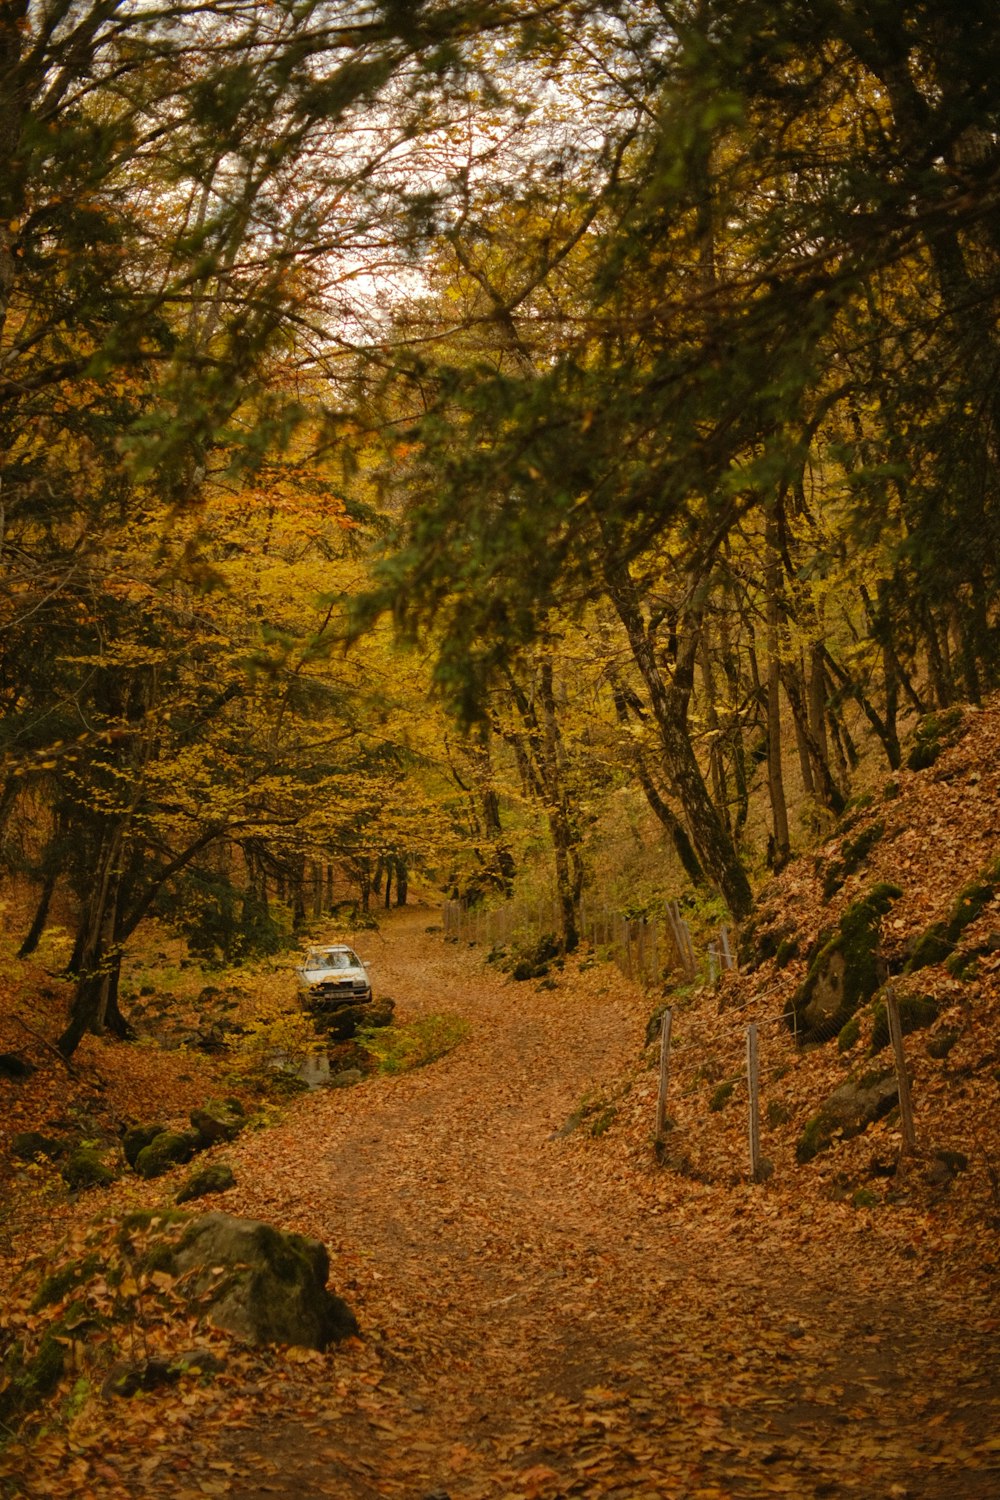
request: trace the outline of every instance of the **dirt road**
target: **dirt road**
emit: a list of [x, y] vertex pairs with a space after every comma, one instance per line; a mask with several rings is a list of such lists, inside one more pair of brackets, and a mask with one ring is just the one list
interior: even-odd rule
[[230, 1495], [235, 1499], [397, 1496], [407, 1500], [548, 1500], [571, 1495], [637, 1500], [783, 1495], [986, 1499], [1000, 1489], [988, 1319], [958, 1327], [931, 1267], [879, 1262], [884, 1248], [856, 1214], [835, 1241], [786, 1190], [706, 1187], [636, 1162], [615, 1140], [562, 1129], [583, 1096], [615, 1083], [637, 1063], [646, 1006], [606, 968], [583, 988], [514, 985], [426, 929], [434, 914], [420, 910], [398, 916], [372, 944], [378, 988], [395, 996], [402, 1018], [446, 1010], [467, 1018], [470, 1035], [456, 1050], [428, 1068], [302, 1099], [278, 1128], [241, 1141], [233, 1153], [240, 1185], [220, 1206], [315, 1235], [331, 1247], [333, 1284], [356, 1308], [362, 1342], [285, 1368], [233, 1401], [226, 1426], [200, 1427], [197, 1409], [185, 1416], [175, 1449], [147, 1474], [157, 1492]]

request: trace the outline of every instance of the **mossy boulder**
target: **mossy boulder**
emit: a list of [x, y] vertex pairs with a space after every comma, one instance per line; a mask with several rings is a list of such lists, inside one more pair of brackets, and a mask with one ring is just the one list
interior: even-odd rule
[[325, 1247], [318, 1241], [297, 1234], [284, 1233], [267, 1224], [213, 1212], [194, 1219], [185, 1230], [173, 1256], [180, 1288], [211, 1323], [253, 1344], [290, 1344], [323, 1350], [332, 1342], [358, 1333], [356, 1319], [346, 1303], [326, 1288], [330, 1262]]
[[322, 1013], [314, 1013], [314, 1022], [335, 1042], [349, 1040], [355, 1036], [359, 1030], [371, 1027], [380, 1028], [391, 1025], [396, 1004], [391, 998], [382, 997], [369, 1003], [347, 1005]]
[[796, 1146], [796, 1156], [799, 1163], [804, 1164], [829, 1147], [835, 1138], [850, 1138], [863, 1132], [870, 1124], [886, 1115], [898, 1102], [898, 1083], [893, 1069], [869, 1072], [858, 1077], [849, 1079], [832, 1093], [820, 1110], [806, 1125]]
[[18, 1132], [11, 1140], [11, 1155], [20, 1160], [30, 1161], [42, 1158], [52, 1161], [59, 1158], [69, 1149], [67, 1141], [35, 1131]]
[[[930, 996], [898, 995], [897, 1002], [902, 1033], [906, 1035], [931, 1026], [937, 1020], [940, 1010], [937, 1001]], [[886, 1047], [890, 1041], [888, 1015], [885, 1002], [878, 998], [873, 1007], [873, 1027], [871, 1050], [874, 1054]]]
[[134, 1169], [140, 1152], [167, 1129], [162, 1122], [134, 1124], [125, 1130], [122, 1136], [122, 1148], [128, 1165]]
[[70, 1152], [60, 1169], [60, 1174], [70, 1191], [80, 1191], [109, 1185], [115, 1181], [117, 1174], [101, 1157], [93, 1148], [81, 1146]]
[[35, 1313], [61, 1301], [75, 1288], [82, 1285], [98, 1274], [101, 1268], [100, 1258], [95, 1254], [91, 1254], [81, 1259], [60, 1267], [45, 1277], [31, 1303], [31, 1311]]
[[[946, 919], [932, 924], [917, 940], [906, 965], [905, 972], [911, 973], [934, 964], [944, 963], [952, 957], [963, 931], [978, 919], [1000, 889], [1000, 861], [997, 861], [960, 891], [954, 901]], [[975, 957], [980, 950], [970, 950], [970, 957]], [[989, 951], [988, 941], [982, 951]]]
[[958, 706], [949, 709], [925, 715], [917, 724], [906, 762], [908, 769], [915, 771], [923, 770], [933, 765], [947, 746], [956, 742], [961, 736], [963, 712]]
[[787, 962], [793, 951], [798, 951], [794, 924], [773, 909], [762, 909], [741, 927], [737, 945], [737, 958], [741, 972], [753, 972], [768, 960], [782, 954], [782, 963]]
[[845, 1052], [854, 1047], [860, 1038], [860, 1021], [857, 1015], [851, 1017], [841, 1029], [837, 1039], [838, 1051]]
[[885, 827], [884, 822], [876, 821], [861, 831], [853, 838], [845, 838], [842, 844], [840, 858], [832, 861], [826, 872], [822, 893], [824, 900], [829, 900], [841, 887], [848, 876], [856, 872], [866, 861], [873, 848], [884, 835]]
[[175, 1202], [179, 1204], [212, 1194], [226, 1191], [235, 1186], [236, 1180], [231, 1167], [224, 1163], [212, 1163], [196, 1169], [182, 1186], [176, 1195]]
[[779, 944], [775, 954], [775, 964], [779, 969], [786, 967], [789, 962], [799, 954], [799, 943], [797, 937], [784, 938]]
[[932, 965], [942, 963], [950, 956], [953, 950], [953, 945], [946, 935], [947, 923], [939, 922], [934, 924], [918, 937], [903, 972], [911, 973]]
[[43, 1401], [56, 1389], [63, 1374], [66, 1360], [67, 1350], [59, 1340], [55, 1329], [44, 1334], [35, 1352], [27, 1358], [23, 1345], [17, 1341], [8, 1349], [0, 1369], [0, 1422], [11, 1423]]
[[164, 1131], [157, 1135], [152, 1142], [140, 1151], [135, 1162], [135, 1169], [141, 1177], [149, 1179], [164, 1175], [173, 1165], [188, 1162], [201, 1147], [200, 1137], [193, 1131]]
[[513, 948], [505, 959], [501, 960], [499, 966], [511, 975], [514, 980], [521, 982], [543, 978], [548, 975], [550, 964], [559, 958], [560, 950], [558, 942], [552, 933], [544, 933], [536, 941], [526, 946], [519, 945]]
[[190, 1112], [190, 1122], [203, 1149], [218, 1143], [232, 1141], [246, 1124], [246, 1116], [242, 1106], [236, 1101], [219, 1102], [213, 1100]]
[[874, 995], [879, 987], [877, 959], [881, 920], [891, 905], [902, 893], [898, 887], [883, 882], [845, 910], [837, 927], [824, 935], [812, 959], [805, 979], [786, 1007], [786, 1018], [800, 1042], [825, 1042], [838, 1035], [857, 1010]]
[[103, 1397], [130, 1398], [139, 1393], [153, 1391], [177, 1384], [184, 1376], [193, 1377], [201, 1381], [220, 1373], [226, 1368], [226, 1361], [212, 1351], [196, 1349], [187, 1351], [172, 1359], [152, 1357], [138, 1362], [123, 1360], [115, 1364], [103, 1382], [101, 1392]]

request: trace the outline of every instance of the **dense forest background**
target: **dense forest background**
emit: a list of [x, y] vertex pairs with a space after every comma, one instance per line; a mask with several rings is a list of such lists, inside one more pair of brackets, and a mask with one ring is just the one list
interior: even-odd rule
[[32, 951], [54, 899], [74, 910], [76, 995], [61, 1047], [70, 1054], [86, 1030], [118, 1027], [117, 973], [129, 937], [150, 913], [175, 921], [202, 954], [229, 959], [271, 946], [332, 901], [402, 895], [414, 873], [467, 900], [500, 897], [525, 880], [555, 887], [561, 942], [571, 948], [585, 887], [634, 908], [689, 889], [747, 917], [755, 877], [829, 826], [872, 773], [921, 754], [936, 716], [997, 686], [1000, 219], [1000, 22], [987, 0], [901, 7], [878, 0], [593, 3], [198, 0], [12, 0], [0, 10], [0, 849], [7, 877], [34, 883], [39, 907], [21, 952]]

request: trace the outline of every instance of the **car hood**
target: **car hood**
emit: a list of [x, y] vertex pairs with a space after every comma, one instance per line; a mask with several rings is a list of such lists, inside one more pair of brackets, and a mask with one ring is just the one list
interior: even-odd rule
[[343, 980], [361, 978], [367, 978], [366, 970], [359, 966], [331, 968], [300, 968], [296, 971], [303, 979], [312, 984], [327, 982], [334, 980]]

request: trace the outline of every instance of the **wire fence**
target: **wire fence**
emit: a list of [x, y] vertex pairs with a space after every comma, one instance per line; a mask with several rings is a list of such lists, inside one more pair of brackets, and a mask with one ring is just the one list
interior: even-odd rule
[[[736, 966], [729, 928], [722, 926], [699, 958], [690, 928], [676, 901], [665, 902], [655, 912], [634, 916], [585, 897], [576, 911], [578, 936], [602, 957], [616, 964], [627, 979], [654, 990], [668, 981], [692, 982], [702, 977], [715, 984], [723, 972]], [[444, 939], [495, 949], [517, 944], [525, 948], [559, 931], [559, 908], [554, 899], [516, 899], [491, 906], [480, 904], [470, 907], [455, 899], [445, 902], [443, 910]]]
[[[714, 1028], [698, 1075], [683, 1082], [671, 1078], [673, 1048], [678, 1037], [673, 1004], [662, 1009], [659, 1024], [659, 1073], [654, 1130], [658, 1151], [670, 1126], [671, 1093], [696, 1088], [706, 1107], [698, 1111], [705, 1133], [711, 1135], [711, 1116], [742, 1106], [746, 1113], [744, 1172], [752, 1183], [764, 1183], [773, 1174], [777, 1135], [792, 1117], [787, 1087], [804, 1047], [837, 1041], [842, 1052], [857, 1044], [860, 1016], [843, 1017], [843, 995], [835, 982], [827, 998], [821, 991], [800, 1012], [791, 1003], [782, 1014]], [[577, 912], [577, 931], [599, 956], [616, 964], [626, 978], [660, 995], [697, 981], [715, 987], [737, 963], [732, 934], [723, 924], [711, 939], [702, 934], [705, 950], [699, 955], [690, 927], [676, 902], [667, 901], [655, 911], [638, 917], [611, 908], [609, 904], [584, 899]], [[872, 1003], [869, 1042], [873, 1055], [891, 1047], [891, 1053], [875, 1071], [874, 1094], [859, 1107], [873, 1111], [873, 1119], [898, 1110], [903, 1155], [917, 1151], [903, 1036], [913, 1026], [884, 970], [881, 987]], [[467, 908], [457, 900], [444, 903], [445, 940], [497, 948], [529, 945], [558, 931], [559, 908], [554, 900], [538, 899]], [[822, 1147], [820, 1126], [813, 1141], [806, 1126], [796, 1151], [800, 1162]], [[829, 1123], [835, 1135], [845, 1129], [832, 1117]]]
[[[699, 1085], [700, 1102], [694, 1112], [701, 1129], [710, 1135], [712, 1116], [734, 1108], [745, 1110], [746, 1142], [743, 1169], [752, 1183], [766, 1182], [774, 1173], [778, 1134], [794, 1115], [795, 1063], [804, 1055], [786, 1013], [715, 1030], [711, 1048], [703, 1050], [699, 1076], [681, 1082], [671, 1077], [673, 1041], [676, 1035], [673, 1005], [662, 1011], [659, 1028], [659, 1075], [654, 1130], [658, 1150], [662, 1148], [669, 1123], [670, 1102], [680, 1089]], [[798, 1134], [795, 1156], [799, 1164], [807, 1162], [838, 1139], [859, 1135], [871, 1124], [889, 1114], [898, 1120], [901, 1158], [918, 1153], [910, 1079], [904, 1040], [905, 1024], [893, 983], [887, 982], [876, 1003], [886, 1016], [887, 1042], [878, 1031], [872, 1033], [870, 1063], [861, 1079], [850, 1077], [809, 1112]], [[886, 1165], [886, 1175], [893, 1175], [895, 1162]]]

